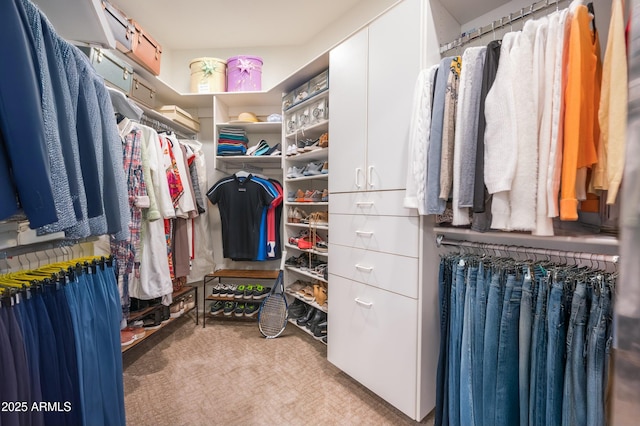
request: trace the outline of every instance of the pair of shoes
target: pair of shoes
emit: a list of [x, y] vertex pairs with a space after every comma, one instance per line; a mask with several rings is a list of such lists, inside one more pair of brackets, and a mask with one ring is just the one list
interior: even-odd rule
[[319, 139], [304, 139], [306, 140], [302, 140], [298, 141], [297, 148], [297, 152], [299, 153], [303, 153], [319, 149], [321, 148], [317, 145], [319, 144]]
[[234, 312], [236, 308], [236, 302], [226, 301], [228, 302], [224, 302], [223, 313], [223, 315], [227, 316], [231, 316]]
[[173, 318], [177, 318], [181, 316], [184, 313], [185, 309], [185, 303], [183, 298], [182, 300], [178, 300], [173, 303], [170, 307], [170, 317]]
[[310, 250], [315, 248], [319, 241], [320, 242], [324, 243], [324, 240], [318, 235], [317, 234], [310, 236], [306, 236], [302, 238], [298, 239], [297, 244], [298, 248], [302, 250]]
[[328, 133], [324, 133], [320, 136], [318, 146], [321, 148], [326, 148], [329, 146], [329, 142]]
[[186, 312], [194, 308], [195, 308], [195, 299], [193, 295], [194, 294], [190, 294], [185, 301], [184, 307], [184, 311]]
[[315, 299], [314, 294], [314, 290], [313, 286], [309, 284], [309, 285], [306, 286], [297, 291], [296, 292], [295, 294], [302, 299], [307, 302], [313, 302]]
[[314, 294], [316, 303], [322, 307], [326, 306], [328, 292], [328, 288], [327, 283], [321, 282], [317, 284], [314, 284]]
[[285, 176], [286, 178], [290, 179], [302, 177], [304, 176], [305, 167], [302, 167], [292, 166], [290, 167], [289, 167]]
[[265, 156], [276, 156], [281, 155], [281, 145], [282, 144], [278, 143], [277, 144], [270, 148], [264, 155]]
[[218, 295], [219, 297], [228, 298], [233, 298], [236, 290], [236, 287], [238, 286], [234, 285], [222, 284]]
[[245, 154], [245, 155], [250, 156], [258, 156], [267, 155], [269, 154], [265, 154], [271, 150], [271, 148], [265, 140], [260, 140], [260, 142], [254, 146], [248, 148]]
[[293, 144], [288, 146], [285, 152], [286, 155], [288, 156], [297, 154], [297, 145], [295, 144]]
[[328, 225], [328, 212], [324, 211], [316, 211], [318, 212], [313, 212], [309, 215], [308, 219], [308, 223], [313, 226], [314, 225]]
[[256, 316], [259, 310], [260, 304], [256, 303], [246, 303], [244, 309], [244, 315], [245, 317], [252, 318]]
[[315, 309], [314, 315], [303, 325], [313, 333], [315, 329], [320, 323], [328, 321], [327, 320], [327, 314], [321, 310], [317, 309]]
[[302, 172], [304, 176], [316, 176], [322, 174], [322, 170], [324, 166], [324, 162], [318, 161], [312, 161], [307, 164], [304, 168]]
[[211, 303], [210, 311], [212, 315], [217, 315], [224, 311], [225, 303], [231, 303], [229, 302], [224, 302], [220, 300], [216, 300], [212, 305]]
[[299, 240], [305, 238], [309, 236], [309, 230], [305, 229], [303, 229], [299, 231], [297, 235], [289, 237], [288, 242], [293, 245], [297, 245]]
[[321, 202], [322, 198], [322, 192], [317, 190], [309, 190], [303, 191], [300, 188], [295, 194], [295, 202]]
[[304, 210], [300, 209], [296, 206], [288, 215], [289, 224], [290, 223], [305, 223], [302, 221], [307, 220], [308, 216], [308, 215]]
[[253, 300], [261, 300], [265, 298], [269, 293], [271, 291], [271, 287], [267, 287], [260, 285], [254, 285], [253, 288], [252, 294], [251, 296]]
[[325, 319], [325, 321], [318, 323], [314, 328], [310, 330], [316, 338], [326, 338], [327, 334], [327, 322]]
[[313, 318], [315, 314], [318, 310], [310, 305], [305, 315], [301, 317], [296, 320], [296, 324], [299, 326], [306, 326], [307, 323]]
[[308, 305], [296, 298], [293, 303], [289, 306], [288, 311], [288, 319], [298, 319], [306, 314]]

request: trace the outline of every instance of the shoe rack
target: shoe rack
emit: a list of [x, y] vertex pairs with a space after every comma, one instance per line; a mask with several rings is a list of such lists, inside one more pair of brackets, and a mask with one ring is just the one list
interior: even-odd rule
[[[284, 241], [288, 259], [299, 259], [299, 262], [286, 262], [284, 272], [285, 292], [288, 296], [290, 306], [297, 299], [307, 305], [307, 310], [313, 309], [328, 313], [327, 303], [319, 304], [314, 294], [314, 283], [317, 290], [320, 286], [328, 288], [326, 268], [318, 265], [328, 265], [329, 258], [328, 247], [329, 230], [328, 217], [329, 198], [328, 189], [328, 157], [330, 140], [328, 107], [329, 103], [329, 89], [327, 88], [287, 109], [287, 98], [283, 106], [283, 137], [282, 146], [284, 182]], [[312, 336], [311, 330], [293, 319], [288, 321]], [[310, 87], [309, 92], [313, 93], [313, 88], [305, 83], [300, 87]], [[326, 81], [328, 74], [326, 70], [322, 75]], [[301, 91], [297, 89], [292, 91], [297, 96]], [[301, 287], [300, 283], [309, 283]]]
[[[188, 313], [194, 311], [196, 324], [198, 326], [198, 287], [186, 285], [180, 289], [173, 292], [172, 297], [173, 302], [169, 307], [170, 314], [166, 318], [161, 318], [161, 311], [164, 309], [162, 305], [154, 305], [139, 311], [131, 312], [128, 321], [128, 326], [134, 326], [138, 329], [144, 331], [141, 333], [136, 333], [135, 339], [128, 343], [121, 345], [122, 354], [127, 351], [136, 346], [178, 318]], [[136, 322], [146, 318], [159, 318], [160, 320], [151, 327], [135, 326]]]
[[257, 320], [258, 317], [257, 312], [253, 317], [239, 316], [234, 313], [230, 315], [224, 315], [223, 313], [215, 314], [211, 313], [211, 307], [216, 301], [227, 302], [247, 302], [260, 304], [263, 300], [251, 300], [239, 299], [223, 296], [217, 296], [210, 294], [206, 294], [206, 289], [210, 287], [216, 281], [220, 284], [227, 282], [240, 281], [243, 283], [249, 283], [253, 284], [259, 281], [264, 281], [266, 286], [272, 286], [278, 276], [278, 270], [261, 270], [239, 269], [219, 269], [212, 273], [206, 274], [203, 278], [203, 287], [205, 290], [203, 297], [202, 327], [205, 328], [207, 319], [216, 319]]

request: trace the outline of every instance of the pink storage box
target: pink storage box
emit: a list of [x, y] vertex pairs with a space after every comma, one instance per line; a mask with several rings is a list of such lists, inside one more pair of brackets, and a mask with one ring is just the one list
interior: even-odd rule
[[262, 69], [263, 62], [260, 57], [252, 56], [237, 56], [227, 59], [227, 92], [255, 91], [262, 91], [261, 83]]

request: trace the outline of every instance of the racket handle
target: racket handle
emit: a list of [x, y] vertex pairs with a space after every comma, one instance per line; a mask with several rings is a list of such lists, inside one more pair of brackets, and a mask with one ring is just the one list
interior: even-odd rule
[[356, 296], [355, 301], [356, 303], [362, 306], [367, 308], [371, 308], [373, 305], [373, 303], [371, 302], [366, 302], [362, 300], [357, 297]]

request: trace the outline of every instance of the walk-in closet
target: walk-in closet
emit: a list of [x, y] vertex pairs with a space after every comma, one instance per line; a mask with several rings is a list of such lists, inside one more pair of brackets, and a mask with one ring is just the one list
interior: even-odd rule
[[0, 425], [306, 425], [635, 425], [640, 415], [640, 289], [637, 284], [640, 225], [638, 110], [640, 70], [640, 0], [357, 0], [248, 2], [189, 0], [179, 3], [148, 0], [4, 0], [0, 6], [0, 264]]

